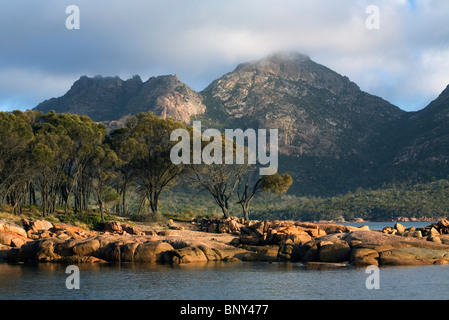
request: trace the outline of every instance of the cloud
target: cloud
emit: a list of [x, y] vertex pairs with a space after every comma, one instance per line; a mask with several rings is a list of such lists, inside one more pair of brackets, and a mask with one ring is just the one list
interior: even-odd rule
[[117, 0], [75, 1], [80, 9], [80, 30], [66, 30], [65, 25], [65, 8], [73, 2], [63, 0], [7, 1], [0, 12], [0, 40], [3, 46], [0, 55], [0, 104], [17, 102], [18, 106], [33, 107], [45, 99], [63, 94], [80, 75], [118, 75], [126, 79], [138, 73], [143, 79], [162, 74], [178, 74], [179, 78], [196, 90], [201, 90], [213, 80], [230, 71], [239, 63], [263, 57], [275, 51], [294, 50], [308, 54], [314, 60], [348, 77], [366, 91], [380, 96], [405, 109], [412, 110], [424, 107], [427, 102], [435, 98], [449, 82], [449, 67], [445, 60], [449, 51], [447, 20], [449, 6], [445, 0], [380, 0], [375, 2], [380, 11], [380, 30], [368, 30], [364, 24], [367, 17], [365, 10], [373, 1], [361, 0], [318, 1], [288, 0], [273, 1], [263, 0], [228, 1], [192, 0], [131, 0], [126, 2]]
[[36, 101], [41, 101], [44, 99], [62, 95], [67, 91], [76, 79], [73, 77], [66, 77], [28, 69], [9, 69], [2, 70], [0, 78], [0, 111], [7, 111], [15, 109], [22, 109], [20, 110], [30, 109], [36, 105]]

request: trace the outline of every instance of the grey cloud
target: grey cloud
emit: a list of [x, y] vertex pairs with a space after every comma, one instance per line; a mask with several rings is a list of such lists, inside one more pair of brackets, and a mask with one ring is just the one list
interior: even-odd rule
[[447, 20], [449, 4], [442, 0], [418, 0], [415, 9], [404, 0], [376, 0], [381, 12], [381, 30], [366, 30], [365, 25], [367, 0], [315, 1], [287, 0], [274, 1], [262, 0], [228, 1], [190, 0], [76, 1], [81, 13], [81, 30], [66, 30], [65, 25], [65, 7], [75, 2], [56, 0], [35, 1], [3, 1], [0, 13], [0, 87], [0, 103], [7, 101], [24, 101], [18, 105], [34, 106], [45, 99], [63, 94], [80, 75], [117, 75], [126, 78], [138, 73], [143, 79], [156, 75], [177, 73], [180, 79], [196, 90], [200, 90], [217, 77], [232, 70], [238, 63], [263, 57], [275, 51], [294, 50], [308, 54], [313, 59], [347, 76], [364, 90], [379, 95], [405, 109], [414, 109], [425, 106], [424, 102], [434, 98], [449, 82], [449, 66], [443, 61], [449, 51]]

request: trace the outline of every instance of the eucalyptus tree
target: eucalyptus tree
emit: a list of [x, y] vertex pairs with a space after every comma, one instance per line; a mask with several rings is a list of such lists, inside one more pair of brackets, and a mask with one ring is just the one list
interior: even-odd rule
[[57, 114], [53, 111], [43, 116], [42, 122], [52, 125], [59, 133], [68, 137], [64, 146], [64, 151], [67, 156], [64, 167], [64, 181], [60, 188], [61, 194], [64, 199], [66, 211], [70, 205], [69, 200], [70, 195], [73, 193], [75, 201], [75, 210], [82, 210], [87, 208], [89, 193], [89, 183], [90, 177], [86, 171], [87, 165], [93, 156], [97, 147], [102, 145], [107, 132], [104, 125], [93, 122], [89, 117], [70, 114]]
[[251, 202], [258, 193], [263, 192], [267, 193], [272, 192], [279, 194], [287, 192], [293, 181], [291, 175], [287, 173], [282, 174], [276, 173], [272, 175], [257, 175], [258, 170], [256, 166], [248, 166], [246, 172], [239, 177], [237, 189], [238, 203], [241, 206], [244, 219], [249, 221], [249, 210]]
[[26, 113], [19, 111], [11, 112], [0, 112], [0, 190], [3, 196], [12, 207], [14, 213], [20, 212], [20, 206], [28, 192], [31, 179], [29, 172], [32, 168], [29, 159], [29, 144], [34, 138], [30, 125], [34, 117], [34, 112]]
[[128, 146], [132, 146], [133, 154], [130, 164], [129, 169], [133, 171], [133, 175], [142, 199], [149, 202], [151, 212], [154, 218], [158, 218], [158, 203], [161, 193], [168, 189], [176, 184], [176, 180], [183, 168], [183, 164], [175, 164], [171, 161], [170, 154], [171, 150], [175, 143], [170, 140], [171, 133], [176, 129], [186, 128], [183, 124], [170, 118], [164, 119], [156, 116], [152, 113], [141, 113], [136, 116], [131, 118], [127, 122], [128, 133], [127, 142]]
[[51, 123], [43, 122], [41, 123], [36, 123], [34, 127], [35, 135], [35, 140], [32, 146], [31, 156], [35, 167], [37, 171], [35, 179], [41, 194], [42, 202], [42, 209], [44, 217], [48, 213], [55, 212], [57, 199], [62, 197], [68, 206], [68, 196], [64, 193], [68, 178], [66, 174], [66, 169], [67, 165], [71, 160], [72, 151], [76, 146], [69, 136], [65, 127], [57, 124], [56, 122]]
[[115, 177], [113, 183], [119, 195], [116, 209], [116, 213], [126, 215], [128, 212], [128, 207], [126, 201], [128, 188], [132, 185], [136, 178], [136, 167], [133, 160], [137, 147], [138, 143], [136, 139], [130, 137], [130, 128], [125, 126], [114, 130], [107, 136], [105, 142], [115, 153], [120, 160], [119, 164], [116, 168], [118, 174]]
[[[205, 139], [201, 138], [201, 151], [203, 158], [210, 158], [208, 161], [197, 164], [193, 163], [188, 167], [191, 174], [191, 180], [194, 187], [207, 191], [212, 197], [214, 201], [221, 209], [224, 218], [230, 217], [230, 200], [233, 195], [242, 175], [246, 172], [249, 166], [248, 164], [237, 164], [233, 161], [226, 161], [226, 157], [231, 156], [226, 152], [226, 141], [225, 137], [217, 132], [217, 135]], [[236, 144], [232, 142], [233, 151], [231, 154], [234, 158], [236, 155]]]
[[116, 179], [118, 174], [117, 168], [121, 165], [121, 161], [113, 150], [111, 150], [108, 145], [103, 145], [97, 147], [89, 165], [89, 173], [92, 179], [92, 183], [91, 188], [92, 188], [94, 197], [98, 204], [102, 221], [104, 221], [104, 208], [106, 204], [116, 201], [119, 195], [113, 187], [113, 184]]

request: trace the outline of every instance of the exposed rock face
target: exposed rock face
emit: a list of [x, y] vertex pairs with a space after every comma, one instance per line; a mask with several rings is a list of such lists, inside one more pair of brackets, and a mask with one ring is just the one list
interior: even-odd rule
[[139, 94], [131, 99], [126, 106], [126, 112], [130, 114], [136, 114], [140, 112], [146, 112], [150, 111], [163, 118], [171, 118], [186, 123], [190, 123], [190, 117], [194, 115], [204, 114], [206, 108], [202, 102], [201, 96], [183, 83], [175, 76], [162, 76], [158, 77], [153, 77], [143, 84]]
[[421, 265], [449, 263], [449, 245], [443, 245], [421, 239], [410, 237], [405, 237], [376, 232], [362, 231], [348, 233], [345, 240], [350, 242], [354, 241], [353, 250], [351, 253], [351, 264], [358, 266], [369, 264], [380, 265]]
[[406, 228], [397, 222], [393, 228], [387, 227], [382, 230], [383, 233], [403, 236], [406, 237], [425, 238], [429, 241], [438, 243], [449, 244], [449, 220], [443, 219], [437, 223], [433, 223], [427, 227], [421, 228]]
[[30, 236], [30, 234], [37, 233], [41, 231], [49, 230], [49, 229], [53, 228], [53, 224], [47, 221], [43, 220], [37, 220], [31, 221], [33, 220], [24, 219], [22, 222], [24, 227], [27, 232], [27, 235]]
[[21, 227], [0, 221], [0, 257], [5, 258], [10, 248], [19, 248], [27, 242], [29, 241], [26, 231]]
[[[211, 120], [215, 126], [229, 128], [251, 128], [278, 129], [279, 135], [280, 171], [288, 171], [295, 181], [289, 192], [295, 194], [328, 196], [342, 193], [361, 187], [368, 187], [380, 180], [389, 180], [392, 174], [391, 161], [394, 156], [389, 137], [401, 127], [406, 113], [383, 99], [364, 92], [354, 83], [347, 78], [328, 68], [313, 61], [307, 56], [296, 53], [275, 54], [262, 59], [241, 64], [233, 71], [215, 80], [202, 93], [207, 108], [203, 118]], [[384, 175], [387, 166], [391, 175]]]
[[321, 245], [318, 256], [321, 262], [341, 262], [348, 261], [351, 253], [351, 248], [346, 241], [335, 241], [337, 242], [332, 242], [328, 244]]
[[128, 224], [115, 221], [109, 221], [104, 224], [104, 231], [109, 233], [122, 235], [128, 233], [128, 234], [137, 235], [144, 235], [145, 233], [137, 228]]
[[265, 58], [240, 64], [232, 71], [215, 80], [200, 93], [194, 91], [174, 76], [151, 77], [144, 83], [138, 75], [125, 81], [117, 77], [81, 77], [64, 96], [47, 100], [38, 105], [35, 110], [46, 111], [67, 112], [90, 116], [94, 121], [104, 122], [110, 130], [124, 125], [127, 118], [140, 112], [151, 112], [163, 118], [169, 117], [190, 124], [194, 120], [203, 120], [203, 125], [218, 128], [259, 128], [279, 130], [280, 171], [288, 171], [295, 181], [289, 192], [300, 195], [332, 196], [365, 187], [379, 186], [386, 182], [405, 179], [412, 168], [414, 173], [422, 170], [425, 176], [444, 179], [449, 175], [447, 146], [449, 142], [449, 134], [447, 122], [449, 114], [449, 87], [427, 107], [418, 112], [405, 112], [381, 98], [364, 92], [346, 77], [312, 60], [307, 55], [296, 53], [276, 53]]
[[23, 244], [25, 244], [28, 240], [27, 238], [13, 232], [0, 232], [0, 244], [7, 246], [20, 248]]
[[125, 81], [117, 77], [107, 77], [97, 76], [93, 78], [83, 76], [74, 83], [70, 89], [64, 96], [47, 100], [39, 104], [35, 109], [44, 112], [49, 112], [53, 110], [59, 113], [70, 113], [88, 116], [95, 121], [117, 120], [126, 114], [125, 107], [129, 99], [139, 93], [143, 85], [140, 77], [136, 76], [131, 79]]
[[296, 53], [281, 53], [259, 60], [241, 64], [233, 71], [212, 82], [202, 93], [208, 101], [213, 101], [214, 110], [218, 110], [231, 119], [243, 119], [234, 123], [253, 127], [279, 129], [280, 139], [280, 151], [285, 154], [298, 156], [305, 155], [338, 158], [354, 153], [358, 153], [379, 134], [379, 127], [400, 117], [403, 112], [396, 107], [381, 99], [362, 92], [355, 83], [333, 71], [312, 61], [308, 56]]
[[[127, 116], [137, 114], [141, 112], [152, 112], [156, 115], [165, 118], [171, 117], [176, 120], [188, 123], [191, 116], [204, 113], [205, 109], [200, 96], [177, 78], [177, 76], [166, 76], [152, 77], [144, 83], [138, 75], [125, 81], [117, 77], [104, 77], [98, 76], [91, 78], [84, 76], [73, 84], [72, 88], [62, 97], [45, 100], [34, 109], [45, 112], [49, 112], [53, 110], [59, 113], [71, 113], [89, 116], [94, 121], [107, 122], [125, 120]], [[119, 123], [112, 123], [113, 128], [121, 125]]]
[[[449, 159], [449, 154], [445, 151], [445, 147], [449, 142], [449, 132], [447, 124], [447, 120], [449, 116], [449, 84], [438, 98], [433, 101], [425, 108], [417, 112], [408, 114], [401, 129], [397, 131], [392, 140], [398, 147], [394, 156], [394, 161], [395, 165], [399, 166], [404, 163], [418, 163], [423, 161], [427, 161], [434, 164], [441, 163], [446, 164]], [[447, 176], [444, 171], [441, 176], [445, 177]]]
[[292, 52], [281, 52], [269, 56], [263, 59], [241, 64], [234, 70], [237, 72], [251, 72], [271, 74], [293, 81], [303, 81], [309, 83], [311, 83], [318, 88], [323, 88], [328, 90], [335, 94], [339, 94], [344, 87], [349, 83], [349, 79], [345, 78], [343, 82], [341, 76], [327, 68], [316, 64], [311, 60], [309, 56], [303, 54]]
[[277, 220], [269, 221], [260, 221], [254, 220], [245, 222], [243, 218], [235, 218], [231, 217], [226, 219], [211, 219], [203, 220], [199, 222], [201, 226], [202, 230], [209, 232], [228, 233], [239, 235], [239, 241], [243, 244], [277, 245], [288, 242], [298, 244], [308, 242], [314, 238], [334, 233], [343, 233], [361, 229], [355, 227], [333, 224], [317, 224], [294, 221], [281, 221]]
[[[0, 224], [0, 259], [13, 262], [110, 263], [128, 262], [183, 264], [188, 263], [205, 263], [211, 261], [283, 261], [302, 262], [311, 267], [336, 266], [352, 265], [357, 267], [371, 265], [416, 265], [449, 264], [449, 244], [437, 243], [422, 237], [400, 236], [388, 233], [338, 225], [320, 225], [290, 221], [255, 221], [238, 223], [239, 219], [228, 219], [221, 221], [209, 221], [215, 223], [240, 227], [240, 234], [229, 243], [225, 243], [212, 240], [204, 241], [194, 237], [181, 237], [160, 232], [132, 234], [124, 232], [88, 232], [77, 227], [54, 223], [47, 233], [41, 232], [36, 240], [24, 237], [25, 230], [5, 223]], [[26, 226], [34, 226], [47, 225], [45, 221], [35, 222], [25, 221]], [[449, 242], [449, 234], [439, 235]], [[443, 228], [448, 222], [443, 221], [437, 224]], [[222, 228], [225, 233], [231, 229]], [[237, 235], [237, 231], [233, 229], [232, 233]], [[69, 238], [58, 237], [62, 234]], [[17, 233], [9, 231], [14, 229]], [[203, 228], [208, 228], [204, 223]], [[320, 228], [325, 227], [327, 231]]]
[[[385, 232], [371, 231], [364, 227], [359, 228], [334, 224], [317, 224], [288, 221], [255, 221], [242, 224], [240, 237], [233, 241], [233, 245], [244, 248], [277, 244], [278, 248], [277, 260], [286, 260], [318, 263], [309, 265], [322, 267], [329, 263], [339, 263], [344, 262], [354, 266], [381, 265], [415, 265], [444, 264], [449, 263], [449, 235], [439, 233], [438, 229], [445, 233], [445, 226], [449, 224], [445, 219], [438, 223], [412, 232], [398, 223], [394, 226], [403, 232], [398, 232], [401, 236]], [[446, 245], [426, 237], [430, 230], [444, 238]], [[220, 222], [216, 220], [210, 221], [216, 225], [229, 223], [232, 219], [227, 219]], [[296, 235], [306, 231], [308, 238], [297, 238]], [[203, 223], [203, 228], [207, 229], [207, 223]], [[425, 238], [418, 235], [425, 234]]]

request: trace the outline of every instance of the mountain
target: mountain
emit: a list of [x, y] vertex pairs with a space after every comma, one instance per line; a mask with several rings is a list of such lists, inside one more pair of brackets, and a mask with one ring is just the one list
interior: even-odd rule
[[446, 179], [449, 175], [449, 84], [438, 98], [433, 101], [426, 107], [420, 111], [407, 113], [399, 125], [391, 129], [390, 139], [391, 149], [388, 162], [384, 166], [384, 172], [399, 181], [407, 179], [421, 182], [425, 182], [440, 179]]
[[105, 122], [118, 121], [124, 117], [142, 112], [151, 112], [164, 118], [171, 117], [184, 122], [189, 122], [192, 115], [204, 113], [205, 109], [200, 95], [179, 80], [176, 76], [169, 75], [167, 76], [151, 77], [146, 82], [142, 82], [141, 78], [137, 76], [125, 81], [117, 77], [106, 77], [98, 76], [91, 78], [84, 76], [77, 80], [64, 96], [47, 100], [38, 105], [35, 110], [46, 112], [53, 110], [59, 113], [71, 113], [89, 116], [93, 121]]
[[415, 113], [411, 113], [404, 124], [402, 134], [398, 136], [402, 139], [397, 143], [402, 145], [395, 157], [397, 163], [419, 160], [424, 161], [442, 161], [447, 163], [449, 159], [449, 128], [448, 124], [449, 120], [449, 84], [438, 98], [433, 101], [425, 108]]
[[361, 91], [358, 86], [347, 78], [313, 61], [306, 55], [295, 53], [281, 53], [272, 55], [263, 59], [238, 65], [235, 70], [214, 81], [201, 93], [205, 99], [208, 109], [204, 115], [212, 118], [218, 114], [224, 115], [220, 122], [226, 119], [234, 125], [267, 128], [278, 128], [280, 133], [280, 149], [283, 154], [299, 156], [308, 155], [338, 158], [360, 153], [379, 134], [379, 130], [402, 116], [403, 111], [380, 98]]
[[64, 96], [42, 102], [34, 109], [46, 112], [53, 111], [89, 115], [93, 120], [104, 122], [112, 128], [122, 125], [127, 116], [143, 112], [152, 112], [161, 117], [170, 117], [189, 124], [194, 120], [201, 120], [203, 127], [223, 128], [252, 128], [279, 129], [280, 172], [290, 172], [294, 180], [290, 192], [298, 195], [331, 196], [354, 190], [359, 187], [374, 188], [390, 183], [401, 181], [424, 182], [449, 175], [447, 163], [449, 159], [449, 87], [427, 107], [418, 112], [406, 112], [381, 98], [363, 91], [347, 77], [313, 61], [306, 55], [294, 52], [280, 52], [261, 59], [239, 64], [234, 70], [215, 80], [201, 92], [195, 92], [175, 76], [150, 77], [145, 83], [138, 76], [125, 80], [115, 77], [81, 77]]
[[297, 53], [277, 53], [262, 59], [248, 62], [238, 65], [235, 70], [215, 80], [201, 93], [207, 106], [206, 112], [195, 119], [216, 120], [210, 125], [234, 128], [279, 128], [281, 158], [279, 162], [281, 171], [291, 172], [295, 182], [291, 189], [294, 193], [304, 195], [333, 195], [346, 192], [361, 186], [365, 187], [381, 183], [383, 164], [388, 162], [390, 158], [385, 159], [385, 154], [377, 151], [384, 149], [392, 128], [396, 128], [408, 114], [379, 97], [363, 92], [354, 82], [330, 69], [311, 60], [308, 56]]

